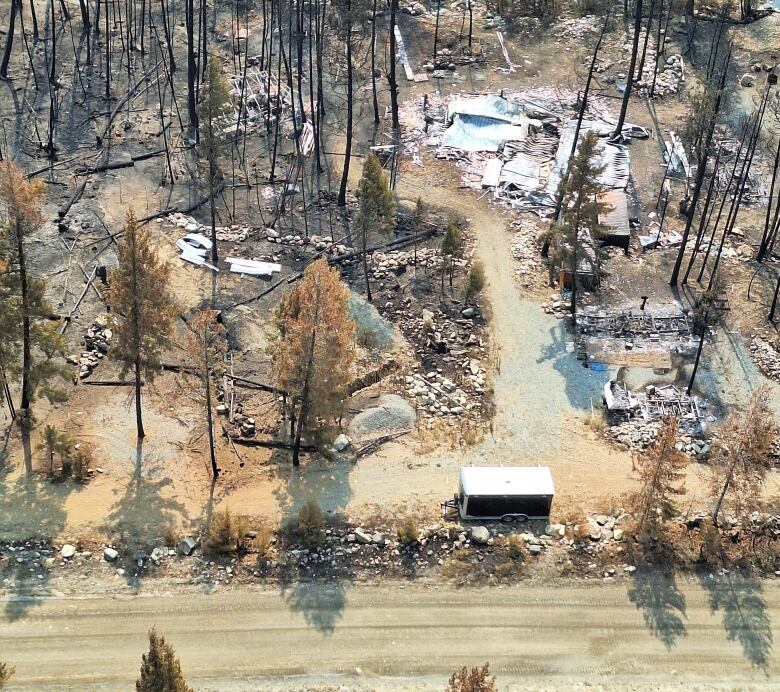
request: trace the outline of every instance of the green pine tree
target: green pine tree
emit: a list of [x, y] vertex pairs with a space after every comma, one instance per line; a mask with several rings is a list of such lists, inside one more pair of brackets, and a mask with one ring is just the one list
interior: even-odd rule
[[153, 628], [149, 632], [149, 652], [142, 655], [142, 664], [139, 678], [136, 683], [136, 692], [192, 692], [191, 688], [187, 685], [181, 669], [180, 663], [173, 647]]
[[600, 273], [600, 257], [599, 241], [606, 229], [599, 221], [599, 216], [611, 210], [600, 198], [608, 189], [597, 179], [604, 169], [594, 161], [598, 139], [595, 133], [589, 132], [583, 139], [572, 159], [562, 194], [562, 215], [560, 221], [551, 229], [553, 237], [553, 258], [560, 266], [569, 265], [572, 273], [571, 310], [572, 315], [576, 315], [576, 300], [579, 268], [581, 262], [585, 263], [598, 282]]
[[[14, 376], [21, 375], [21, 397], [17, 412], [17, 418], [21, 428], [26, 472], [32, 473], [32, 451], [30, 443], [30, 431], [34, 422], [31, 405], [40, 394], [52, 401], [64, 401], [66, 392], [50, 383], [56, 377], [67, 378], [68, 372], [55, 358], [64, 354], [64, 342], [55, 325], [48, 319], [53, 311], [45, 298], [46, 282], [32, 275], [29, 269], [28, 240], [40, 227], [44, 220], [40, 211], [44, 201], [45, 187], [40, 181], [29, 181], [19, 168], [8, 159], [0, 164], [0, 320], [3, 342], [0, 346], [0, 380], [6, 381]], [[0, 399], [5, 397], [5, 386], [0, 386]]]
[[141, 388], [142, 374], [150, 381], [160, 369], [160, 353], [168, 344], [177, 310], [166, 289], [169, 282], [169, 266], [160, 260], [152, 244], [150, 228], [139, 225], [131, 208], [127, 213], [125, 229], [118, 246], [118, 266], [111, 275], [111, 284], [107, 296], [107, 301], [111, 308], [115, 324], [112, 356], [122, 364], [122, 376], [132, 369], [135, 376], [135, 396], [137, 433], [139, 439], [144, 437], [141, 409]]
[[378, 159], [372, 151], [365, 158], [362, 176], [358, 188], [359, 209], [356, 221], [359, 233], [360, 247], [362, 254], [367, 300], [372, 300], [368, 272], [367, 247], [369, 231], [387, 236], [395, 227], [395, 205], [387, 178]]
[[455, 222], [450, 222], [448, 225], [441, 243], [442, 263], [441, 270], [441, 297], [444, 301], [444, 280], [445, 274], [449, 274], [449, 280], [450, 288], [452, 288], [453, 275], [454, 269], [454, 259], [462, 255], [464, 244], [463, 234], [461, 230]]
[[218, 256], [216, 230], [215, 192], [222, 179], [222, 174], [218, 162], [227, 144], [224, 129], [227, 124], [227, 118], [233, 111], [231, 92], [220, 61], [212, 55], [208, 60], [206, 78], [198, 110], [199, 126], [199, 153], [208, 165], [208, 186], [211, 223], [212, 261], [216, 266]]

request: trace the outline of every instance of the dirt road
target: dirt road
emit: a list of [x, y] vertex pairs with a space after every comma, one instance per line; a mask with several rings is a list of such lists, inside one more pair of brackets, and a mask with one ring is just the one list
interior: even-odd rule
[[586, 682], [609, 689], [693, 689], [727, 684], [744, 689], [777, 689], [780, 668], [771, 647], [780, 632], [768, 615], [780, 607], [780, 591], [774, 582], [685, 583], [673, 586], [656, 580], [635, 579], [625, 583], [593, 584], [574, 582], [473, 591], [439, 586], [356, 586], [346, 591], [339, 586], [297, 586], [287, 593], [260, 591], [105, 599], [49, 599], [31, 608], [17, 621], [0, 620], [0, 653], [18, 669], [11, 690], [127, 690], [137, 673], [148, 627], [154, 625], [174, 642], [189, 680], [198, 690], [313, 689], [319, 684], [345, 685], [351, 689], [441, 689], [448, 673], [459, 664], [489, 662], [505, 688], [524, 689], [567, 688]]

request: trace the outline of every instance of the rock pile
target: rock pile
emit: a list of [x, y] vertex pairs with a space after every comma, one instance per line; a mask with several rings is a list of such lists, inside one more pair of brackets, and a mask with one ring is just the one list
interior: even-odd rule
[[542, 304], [543, 311], [547, 314], [553, 315], [558, 318], [563, 318], [570, 313], [570, 307], [569, 302], [563, 300], [563, 298], [559, 293], [550, 294], [548, 302]]
[[410, 15], [415, 17], [420, 16], [427, 14], [427, 9], [422, 2], [410, 2], [400, 4], [400, 8], [402, 12]]
[[[397, 275], [405, 273], [407, 268], [417, 266], [424, 268], [432, 268], [441, 266], [442, 257], [439, 251], [433, 248], [418, 248], [416, 260], [414, 251], [404, 251], [374, 252], [371, 256], [370, 268], [374, 279], [384, 279], [392, 274]], [[466, 267], [466, 260], [460, 259], [454, 259], [454, 267]]]
[[[171, 223], [182, 229], [187, 233], [199, 233], [211, 238], [211, 226], [207, 225], [201, 224], [193, 218], [179, 212], [175, 212], [167, 216], [167, 220]], [[232, 225], [223, 227], [216, 227], [216, 236], [219, 241], [230, 242], [241, 242], [246, 241], [252, 228], [246, 225]], [[161, 223], [164, 219], [158, 219]]]
[[554, 27], [554, 33], [558, 42], [579, 42], [599, 29], [599, 20], [591, 14], [586, 16], [567, 19], [560, 22]]
[[100, 317], [87, 328], [84, 338], [85, 350], [79, 355], [70, 355], [65, 358], [68, 363], [79, 368], [79, 379], [85, 379], [91, 374], [108, 352], [112, 336], [112, 330], [107, 327], [108, 321], [106, 317]]
[[409, 399], [414, 402], [419, 412], [423, 412], [429, 418], [447, 416], [460, 416], [472, 411], [479, 412], [481, 405], [480, 399], [484, 394], [486, 383], [484, 370], [478, 360], [470, 359], [463, 362], [463, 375], [461, 381], [457, 384], [451, 379], [435, 371], [424, 373], [416, 372], [404, 378], [405, 392]]
[[[659, 72], [656, 78], [653, 96], [658, 97], [677, 93], [682, 90], [685, 79], [682, 56], [676, 54], [668, 57], [663, 65], [659, 67]], [[640, 90], [649, 91], [653, 84], [653, 76], [655, 68], [655, 51], [648, 49], [648, 54], [643, 67], [642, 78], [637, 85]]]
[[780, 381], [780, 354], [774, 345], [770, 342], [758, 336], [755, 335], [750, 345], [750, 350], [754, 361], [761, 372], [768, 378]]
[[[642, 451], [651, 446], [656, 440], [661, 424], [660, 422], [647, 422], [632, 420], [608, 427], [605, 431], [605, 436], [632, 451]], [[705, 440], [681, 433], [678, 433], [677, 449], [695, 458], [704, 458], [710, 453], [710, 444]]]

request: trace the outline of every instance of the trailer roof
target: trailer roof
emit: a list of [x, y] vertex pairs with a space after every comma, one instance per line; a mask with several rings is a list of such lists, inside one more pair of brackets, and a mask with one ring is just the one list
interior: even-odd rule
[[553, 480], [549, 467], [471, 467], [461, 467], [461, 485], [465, 494], [471, 496], [496, 496], [527, 495], [554, 496]]

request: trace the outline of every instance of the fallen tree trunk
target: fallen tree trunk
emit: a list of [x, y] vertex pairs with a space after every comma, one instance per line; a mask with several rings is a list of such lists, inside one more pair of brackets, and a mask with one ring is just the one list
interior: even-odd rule
[[[182, 208], [178, 205], [164, 209], [150, 215], [138, 219], [139, 224], [145, 224], [154, 219], [174, 213], [179, 213], [186, 214], [198, 208], [209, 201], [211, 198], [210, 194], [205, 196], [188, 207]], [[214, 196], [220, 194], [224, 188], [224, 185], [220, 185], [214, 192]]]
[[227, 374], [226, 377], [234, 382], [237, 386], [256, 389], [275, 394], [283, 394], [282, 390], [276, 388], [272, 386], [242, 377], [230, 374]]
[[[249, 447], [258, 447], [274, 449], [281, 449], [290, 451], [294, 449], [294, 444], [280, 441], [260, 439], [256, 438], [238, 437], [231, 437], [228, 433], [224, 426], [222, 426], [224, 435], [235, 444], [239, 444]], [[300, 445], [300, 451], [314, 452], [318, 451], [317, 446], [307, 445]]]
[[375, 451], [382, 445], [387, 442], [394, 440], [411, 432], [411, 429], [407, 429], [398, 432], [387, 434], [370, 441], [356, 450], [356, 457], [359, 458]]
[[[135, 386], [135, 381], [119, 380], [83, 380], [79, 383], [86, 385], [99, 386]], [[143, 386], [145, 382], [141, 381], [141, 385]]]
[[70, 209], [81, 197], [85, 189], [87, 182], [85, 181], [79, 185], [74, 193], [65, 205], [57, 211], [58, 223], [58, 228], [61, 233], [68, 229], [64, 223], [64, 220]]

